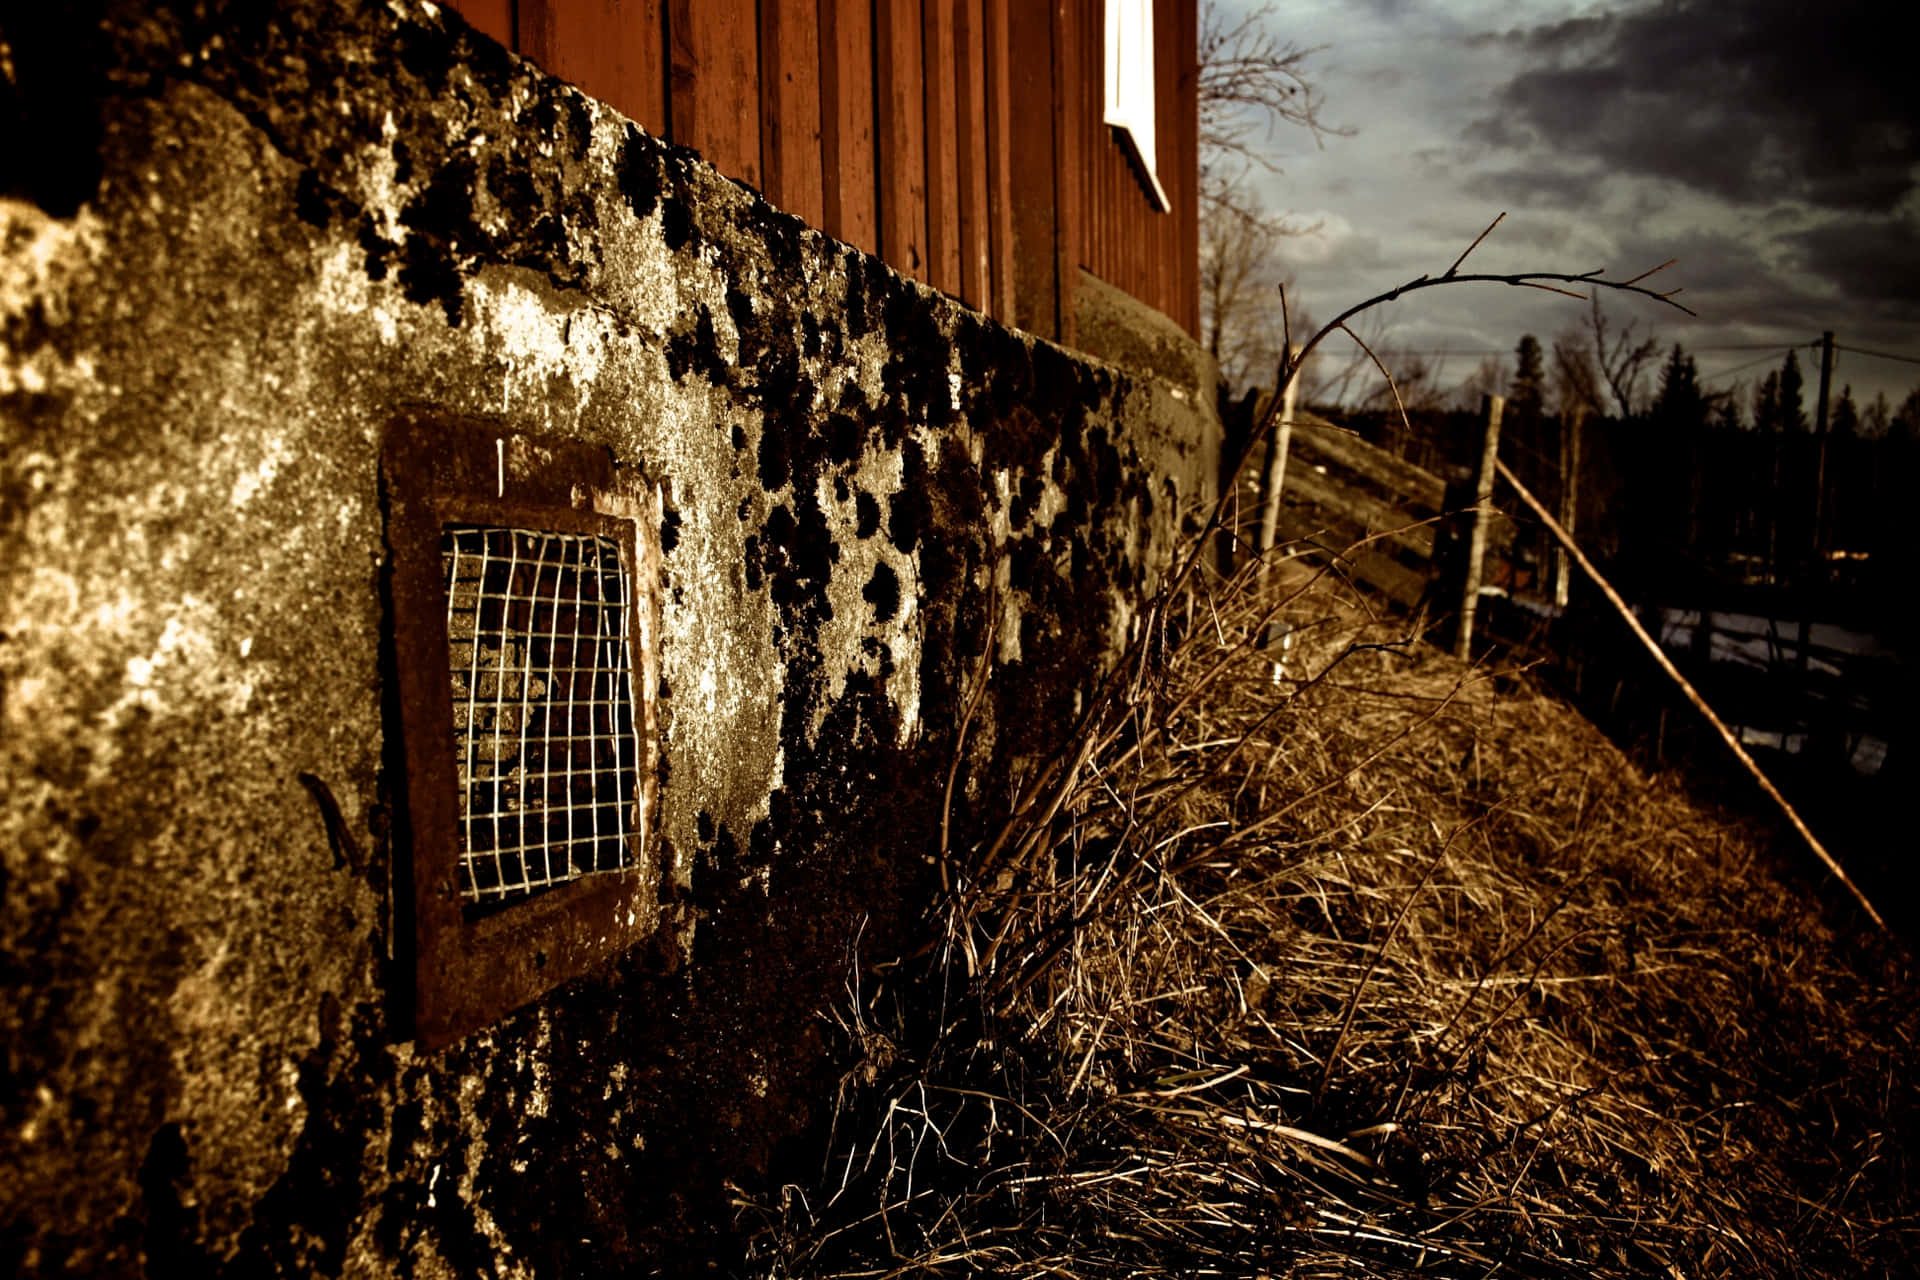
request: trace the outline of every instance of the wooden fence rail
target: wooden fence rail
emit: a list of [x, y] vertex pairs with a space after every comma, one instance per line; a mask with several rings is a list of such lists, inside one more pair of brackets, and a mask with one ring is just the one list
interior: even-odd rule
[[[1293, 456], [1284, 465], [1285, 496], [1289, 503], [1281, 528], [1287, 537], [1386, 535], [1345, 557], [1347, 571], [1357, 580], [1406, 610], [1434, 604], [1455, 609], [1467, 626], [1457, 629], [1456, 642], [1471, 633], [1469, 601], [1477, 599], [1482, 585], [1514, 544], [1515, 522], [1486, 503], [1474, 505], [1475, 492], [1450, 491], [1446, 480], [1311, 413], [1295, 412], [1287, 446]], [[1490, 439], [1497, 441], [1498, 413], [1485, 414]], [[1477, 560], [1471, 552], [1477, 530], [1482, 552]]]

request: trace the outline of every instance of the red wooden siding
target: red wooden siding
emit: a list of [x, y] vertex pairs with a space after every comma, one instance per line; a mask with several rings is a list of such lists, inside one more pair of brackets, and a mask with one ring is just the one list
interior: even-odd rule
[[956, 99], [955, 139], [957, 160], [958, 251], [959, 269], [957, 294], [966, 304], [991, 314], [993, 310], [990, 277], [991, 250], [988, 205], [987, 121], [984, 10], [963, 2], [955, 5]]
[[1079, 264], [1095, 276], [1157, 307], [1194, 334], [1198, 326], [1197, 232], [1197, 100], [1195, 95], [1197, 46], [1196, 5], [1157, 0], [1156, 22], [1172, 31], [1155, 42], [1156, 172], [1174, 211], [1165, 214], [1153, 208], [1144, 176], [1115, 129], [1103, 122], [1101, 63], [1104, 37], [1101, 0], [1069, 0], [1082, 81], [1086, 86], [1072, 130], [1081, 150], [1067, 171], [1077, 176], [1080, 227]]
[[[1085, 186], [1074, 179], [1081, 169], [1083, 151], [1082, 122], [1086, 113], [1100, 101], [1099, 54], [1085, 59], [1075, 22], [1081, 10], [1091, 7], [1086, 0], [1055, 0], [1052, 4], [1052, 50], [1053, 126], [1055, 141], [1053, 181], [1056, 193], [1054, 249], [1060, 315], [1058, 340], [1069, 345], [1076, 341], [1073, 298], [1080, 256]], [[1082, 79], [1082, 67], [1090, 65], [1094, 69], [1092, 82]]]
[[870, 253], [879, 253], [878, 213], [875, 139], [873, 14], [870, 0], [818, 0], [820, 25], [822, 122], [825, 210], [823, 230]]
[[1071, 324], [1071, 279], [1061, 280], [1055, 248], [1060, 220], [1056, 179], [1056, 122], [1053, 115], [1054, 19], [1051, 5], [1029, 0], [1008, 0], [1007, 108], [1011, 117], [1008, 133], [1008, 180], [1004, 191], [1011, 206], [1010, 256], [1013, 276], [1014, 324], [1042, 336], [1068, 338], [1061, 321]]
[[922, 280], [928, 280], [925, 100], [923, 92], [921, 0], [875, 0], [876, 90], [880, 241], [880, 255], [897, 269]]
[[723, 173], [755, 187], [781, 208], [989, 314], [1047, 337], [1073, 342], [1074, 282], [1082, 268], [1162, 311], [1193, 333], [1198, 325], [1195, 59], [1197, 0], [1156, 2], [1156, 169], [1174, 212], [1157, 213], [1126, 147], [1102, 120], [1104, 0], [452, 0], [475, 27], [612, 105], [651, 132], [698, 150]]
[[[670, 135], [672, 140], [696, 149], [725, 174], [756, 188], [762, 185], [760, 110], [759, 26], [756, 0], [669, 0], [667, 7], [667, 38], [670, 60]], [[605, 4], [608, 0], [581, 0], [578, 7]]]
[[[545, 69], [578, 85], [606, 85], [606, 92], [596, 95], [652, 133], [663, 133], [667, 125], [666, 77], [662, 73], [663, 55], [661, 0], [602, 0], [590, 5], [569, 3], [565, 0], [516, 0], [518, 48]], [[499, 0], [487, 6], [495, 11], [508, 7]]]
[[987, 189], [992, 315], [1004, 324], [1015, 324], [1015, 289], [1013, 211], [1015, 199], [1011, 183], [1011, 62], [1009, 43], [1008, 0], [985, 0], [984, 11]]
[[763, 151], [764, 193], [771, 201], [818, 228], [825, 218], [822, 146], [819, 23], [814, 0], [760, 0], [761, 135]]
[[957, 99], [955, 79], [957, 73], [953, 0], [925, 0], [922, 4], [928, 231], [929, 284], [955, 296], [960, 293], [960, 219]]

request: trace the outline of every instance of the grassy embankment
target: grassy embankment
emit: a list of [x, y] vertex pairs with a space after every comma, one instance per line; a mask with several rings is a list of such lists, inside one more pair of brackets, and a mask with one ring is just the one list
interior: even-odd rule
[[[760, 1268], [774, 1275], [1837, 1276], [1920, 1273], [1920, 1222], [1911, 1183], [1920, 1064], [1912, 963], [1757, 822], [1701, 807], [1672, 775], [1644, 778], [1611, 743], [1522, 672], [1466, 668], [1368, 609], [1331, 573], [1196, 584], [1160, 608], [1154, 644], [1135, 654], [1064, 755], [1040, 771], [995, 840], [948, 854], [949, 892], [928, 919], [928, 950], [878, 966], [835, 1012], [850, 1064], [816, 1175], [740, 1212]], [[1271, 615], [1299, 625], [1282, 671], [1248, 643]]]

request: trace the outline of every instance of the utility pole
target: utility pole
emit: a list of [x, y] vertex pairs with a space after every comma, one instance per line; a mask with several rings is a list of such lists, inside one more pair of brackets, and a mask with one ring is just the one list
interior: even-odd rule
[[1833, 331], [1825, 331], [1822, 336], [1819, 388], [1815, 422], [1816, 444], [1816, 461], [1812, 525], [1809, 536], [1807, 577], [1800, 590], [1801, 603], [1795, 662], [1796, 669], [1803, 682], [1807, 673], [1811, 643], [1811, 616], [1819, 586], [1823, 584], [1827, 566], [1824, 557], [1825, 540], [1822, 535], [1825, 516], [1824, 490], [1829, 436], [1829, 401], [1834, 345]]
[[1834, 347], [1834, 333], [1826, 330], [1821, 338], [1821, 358], [1818, 401], [1816, 415], [1817, 455], [1813, 534], [1813, 548], [1816, 559], [1823, 553], [1825, 541], [1822, 535], [1825, 514], [1824, 491], [1824, 479], [1827, 461], [1830, 416], [1829, 403]]

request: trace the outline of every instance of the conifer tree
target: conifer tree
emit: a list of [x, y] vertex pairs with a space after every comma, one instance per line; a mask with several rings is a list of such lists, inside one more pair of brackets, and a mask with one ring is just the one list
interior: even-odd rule
[[1669, 359], [1662, 371], [1660, 389], [1652, 409], [1652, 417], [1655, 423], [1665, 428], [1679, 430], [1697, 429], [1706, 425], [1709, 405], [1699, 385], [1697, 367], [1693, 359], [1677, 341], [1672, 348]]
[[1511, 410], [1526, 419], [1537, 418], [1542, 411], [1545, 392], [1545, 376], [1543, 350], [1536, 336], [1530, 333], [1521, 338], [1515, 349], [1516, 369], [1509, 382], [1509, 398]]
[[1834, 408], [1830, 422], [1830, 430], [1835, 437], [1850, 437], [1859, 431], [1859, 414], [1851, 394], [1851, 388], [1848, 384], [1843, 389], [1842, 393]]
[[1789, 350], [1782, 367], [1778, 384], [1780, 429], [1787, 431], [1806, 430], [1808, 423], [1803, 402], [1803, 381], [1796, 352]]
[[1763, 432], [1777, 432], [1782, 430], [1780, 380], [1778, 371], [1769, 371], [1761, 381], [1755, 391], [1753, 411], [1755, 428]]
[[1729, 390], [1718, 393], [1714, 396], [1713, 426], [1717, 429], [1735, 431], [1742, 429], [1746, 426], [1741, 383], [1736, 383]]

